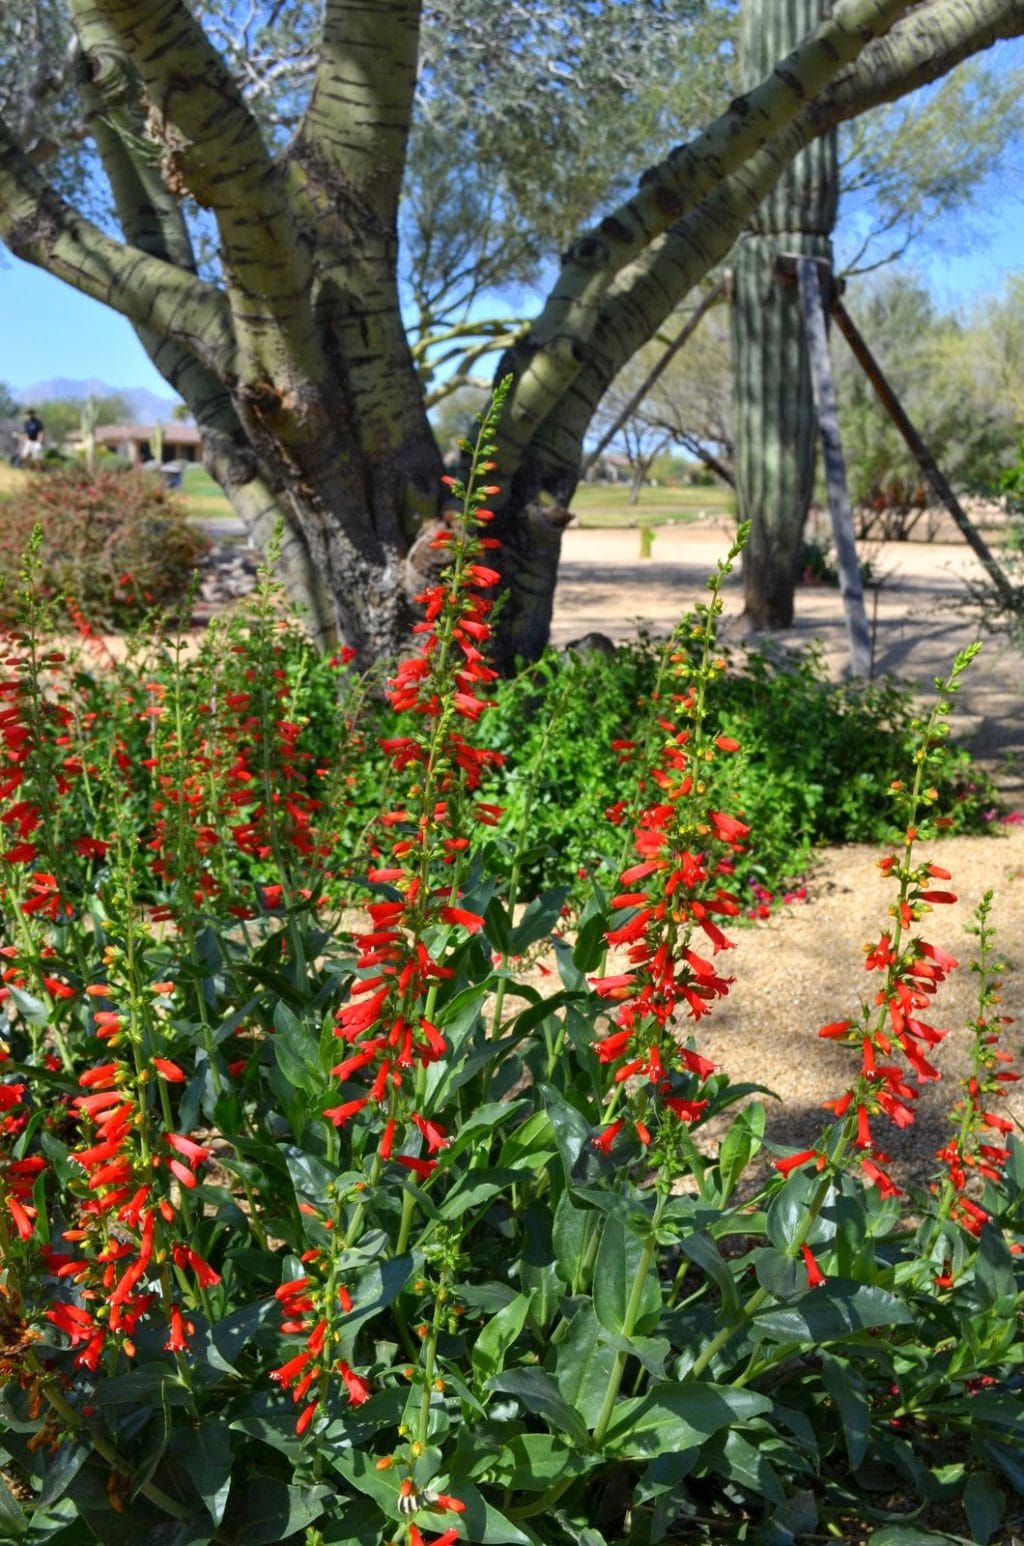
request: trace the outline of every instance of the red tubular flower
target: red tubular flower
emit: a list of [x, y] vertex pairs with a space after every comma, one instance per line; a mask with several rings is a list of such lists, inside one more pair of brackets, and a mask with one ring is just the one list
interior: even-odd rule
[[368, 1400], [372, 1394], [372, 1386], [361, 1376], [357, 1373], [344, 1361], [340, 1360], [337, 1364], [338, 1371], [341, 1375], [347, 1391], [349, 1404], [359, 1406]]
[[848, 1020], [841, 1020], [829, 1024], [819, 1029], [818, 1036], [827, 1039], [835, 1039], [844, 1035], [851, 1029], [852, 1022]]
[[827, 1159], [819, 1150], [811, 1148], [788, 1156], [775, 1159], [772, 1163], [774, 1168], [786, 1178], [794, 1171], [813, 1161], [817, 1170], [822, 1170]]
[[825, 1276], [819, 1267], [810, 1248], [807, 1244], [802, 1244], [801, 1249], [806, 1269], [808, 1287], [813, 1289], [826, 1281]]
[[367, 1097], [362, 1097], [343, 1103], [336, 1107], [328, 1109], [323, 1112], [324, 1117], [331, 1121], [336, 1126], [342, 1126], [366, 1106], [369, 1102]]
[[454, 1496], [443, 1494], [435, 1494], [432, 1500], [431, 1507], [441, 1511], [448, 1511], [460, 1514], [466, 1512], [466, 1504]]
[[594, 1147], [604, 1154], [608, 1154], [616, 1138], [625, 1124], [625, 1118], [617, 1120], [604, 1129], [601, 1134], [594, 1137], [593, 1142]]
[[666, 1096], [662, 1103], [683, 1122], [689, 1124], [698, 1120], [709, 1104], [707, 1100], [689, 1100], [679, 1097]]
[[415, 1112], [411, 1112], [411, 1120], [426, 1140], [428, 1145], [428, 1153], [433, 1154], [447, 1148], [451, 1140], [440, 1125], [423, 1118]]
[[152, 1060], [153, 1065], [165, 1080], [172, 1083], [180, 1083], [185, 1082], [186, 1076], [184, 1072], [177, 1064], [166, 1058], [155, 1056]]
[[304, 1349], [288, 1361], [270, 1373], [270, 1379], [286, 1389], [291, 1385], [310, 1361], [312, 1356], [308, 1349]]
[[175, 1304], [171, 1311], [170, 1330], [169, 1335], [164, 1345], [164, 1349], [168, 1351], [188, 1351], [188, 1337], [194, 1333], [194, 1325], [189, 1321], [185, 1320], [179, 1307]]

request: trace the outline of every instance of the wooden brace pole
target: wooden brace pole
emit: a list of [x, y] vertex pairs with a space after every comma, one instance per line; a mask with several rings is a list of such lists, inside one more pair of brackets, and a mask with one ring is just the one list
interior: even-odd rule
[[809, 357], [814, 402], [823, 452], [830, 511], [849, 641], [851, 676], [869, 677], [872, 666], [871, 636], [866, 614], [839, 430], [837, 406], [829, 356], [825, 318], [818, 264], [814, 259], [801, 257], [796, 263], [802, 319]]
[[1002, 601], [1016, 611], [1018, 602], [1015, 590], [999, 563], [960, 503], [919, 434], [905, 412], [876, 360], [837, 295], [832, 302], [831, 310], [837, 326], [847, 341], [854, 355], [934, 492], [950, 513], [963, 536], [985, 569]]

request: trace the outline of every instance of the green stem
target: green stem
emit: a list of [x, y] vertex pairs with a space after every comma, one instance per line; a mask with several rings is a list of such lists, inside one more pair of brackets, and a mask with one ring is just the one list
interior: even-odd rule
[[[651, 1226], [651, 1231], [641, 1253], [623, 1318], [622, 1335], [627, 1338], [632, 1336], [639, 1316], [644, 1290], [656, 1247], [656, 1232], [661, 1220], [667, 1200], [667, 1194], [659, 1191]], [[602, 1405], [593, 1434], [594, 1448], [600, 1448], [611, 1420], [629, 1354], [621, 1349], [616, 1355], [608, 1380]]]
[[[793, 1238], [786, 1246], [784, 1254], [794, 1260], [806, 1242], [819, 1215], [835, 1176], [839, 1173], [843, 1155], [853, 1134], [854, 1118], [848, 1116], [844, 1121], [829, 1165], [822, 1176], [814, 1196]], [[749, 1322], [766, 1301], [772, 1297], [768, 1290], [762, 1287], [756, 1290], [739, 1312], [738, 1317], [721, 1329], [694, 1362], [690, 1372], [691, 1377], [699, 1377], [721, 1350], [741, 1328]]]
[[[43, 1396], [51, 1407], [65, 1423], [76, 1431], [81, 1431], [84, 1426], [79, 1412], [48, 1382], [52, 1377], [47, 1375], [34, 1352], [30, 1349], [24, 1355], [29, 1368], [35, 1373], [45, 1377], [41, 1387]], [[85, 1434], [91, 1446], [113, 1469], [126, 1478], [132, 1478], [133, 1465], [103, 1436], [85, 1428]], [[184, 1521], [191, 1517], [189, 1510], [154, 1483], [147, 1481], [138, 1486], [138, 1491], [171, 1517]]]
[[447, 1278], [442, 1278], [435, 1300], [432, 1319], [426, 1346], [423, 1373], [423, 1387], [421, 1398], [418, 1427], [418, 1442], [425, 1448], [429, 1442], [430, 1411], [438, 1342], [444, 1303], [447, 1296]]
[[[514, 913], [518, 903], [521, 874], [521, 860], [530, 826], [539, 779], [546, 762], [548, 747], [555, 730], [560, 724], [562, 713], [576, 684], [576, 674], [571, 668], [566, 671], [563, 685], [549, 716], [526, 780], [523, 807], [514, 835], [514, 856], [509, 878], [507, 898], [507, 909], [510, 925], [514, 926]], [[497, 987], [491, 1025], [491, 1038], [495, 1036], [500, 1023], [508, 981], [502, 977]], [[500, 964], [503, 971], [508, 965], [508, 954], [502, 951]]]
[[521, 1520], [530, 1518], [547, 1512], [550, 1508], [568, 1489], [576, 1479], [573, 1475], [561, 1480], [550, 1487], [535, 1501], [522, 1507], [506, 1510], [507, 1517], [513, 1520]]

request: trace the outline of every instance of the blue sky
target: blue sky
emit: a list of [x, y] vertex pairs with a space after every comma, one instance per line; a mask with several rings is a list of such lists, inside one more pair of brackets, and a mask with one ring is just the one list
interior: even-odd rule
[[[170, 396], [170, 389], [150, 363], [127, 322], [43, 272], [3, 253], [0, 263], [0, 379], [16, 389], [57, 376], [77, 378], [97, 377], [115, 388], [143, 387]], [[1024, 201], [1019, 196], [1008, 198], [1005, 179], [978, 197], [979, 214], [946, 220], [932, 232], [929, 240], [912, 250], [911, 261], [929, 284], [941, 309], [967, 309], [975, 298], [997, 291], [1006, 272], [1024, 268]], [[855, 306], [855, 291], [849, 291], [848, 300]]]

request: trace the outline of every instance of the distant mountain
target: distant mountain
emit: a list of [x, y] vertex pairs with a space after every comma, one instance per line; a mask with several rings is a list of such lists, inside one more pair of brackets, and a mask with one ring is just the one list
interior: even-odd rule
[[114, 387], [96, 378], [80, 379], [57, 377], [24, 387], [13, 394], [23, 406], [37, 405], [58, 399], [83, 399], [87, 397], [120, 397], [128, 408], [130, 422], [153, 424], [170, 420], [179, 402], [174, 398], [164, 398], [144, 388]]

